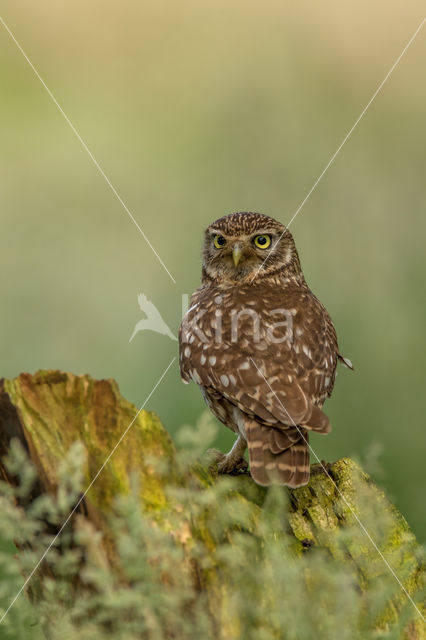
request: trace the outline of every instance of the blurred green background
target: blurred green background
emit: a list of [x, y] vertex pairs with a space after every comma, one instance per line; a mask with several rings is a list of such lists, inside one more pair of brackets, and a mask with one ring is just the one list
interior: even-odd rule
[[[8, 377], [45, 367], [116, 378], [124, 395], [140, 406], [177, 350], [177, 342], [153, 333], [139, 333], [130, 344], [128, 339], [141, 316], [136, 295], [142, 291], [154, 302], [175, 332], [181, 319], [181, 297], [199, 284], [202, 229], [213, 219], [236, 210], [261, 211], [287, 223], [423, 18], [423, 2], [291, 2], [239, 0], [191, 1], [132, 0], [112, 1], [3, 0], [1, 14], [177, 281], [173, 284], [59, 112], [6, 31], [0, 26], [1, 228], [0, 234], [1, 290], [0, 376]], [[425, 153], [424, 140], [426, 31], [421, 32], [292, 225], [307, 281], [330, 311], [338, 332], [342, 353], [354, 361], [355, 373], [341, 368], [333, 398], [325, 405], [334, 427], [329, 437], [311, 439], [318, 457], [331, 460], [350, 455], [368, 462], [383, 448], [372, 474], [391, 495], [421, 539], [426, 533], [422, 504], [424, 398], [425, 260]], [[172, 433], [183, 423], [193, 424], [205, 407], [197, 387], [181, 384], [176, 363], [149, 403]], [[227, 447], [234, 437], [223, 426], [218, 446]]]

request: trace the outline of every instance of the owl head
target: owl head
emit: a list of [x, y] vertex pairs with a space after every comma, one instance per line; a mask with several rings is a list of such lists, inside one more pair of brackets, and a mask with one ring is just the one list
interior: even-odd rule
[[272, 275], [279, 273], [285, 276], [302, 276], [298, 254], [291, 234], [286, 227], [276, 220], [263, 214], [247, 212], [240, 212], [224, 216], [210, 224], [205, 231], [205, 238], [203, 250], [203, 279], [208, 280], [230, 282], [250, 281], [259, 276]]

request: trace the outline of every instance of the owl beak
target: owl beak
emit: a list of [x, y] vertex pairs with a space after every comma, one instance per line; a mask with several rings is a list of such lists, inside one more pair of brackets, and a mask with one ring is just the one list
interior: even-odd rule
[[237, 267], [237, 266], [240, 261], [242, 257], [242, 251], [239, 245], [235, 245], [233, 248], [232, 256], [235, 267]]

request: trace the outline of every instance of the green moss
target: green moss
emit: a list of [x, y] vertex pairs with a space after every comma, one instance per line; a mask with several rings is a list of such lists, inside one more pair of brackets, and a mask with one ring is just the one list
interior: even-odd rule
[[[385, 562], [389, 563], [410, 595], [417, 598], [423, 574], [418, 545], [404, 518], [356, 463], [345, 458], [323, 468], [314, 464], [310, 484], [295, 490], [258, 487], [248, 475], [218, 477], [192, 452], [177, 449], [155, 413], [138, 410], [121, 396], [115, 381], [42, 370], [33, 376], [25, 375], [4, 383], [4, 389], [19, 418], [21, 434], [37, 470], [38, 489], [22, 502], [28, 513], [6, 508], [0, 528], [19, 523], [18, 536], [38, 559], [49, 536], [40, 517], [40, 504], [49, 496], [50, 522], [62, 522], [66, 499], [70, 510], [80, 492], [89, 484], [119, 441], [118, 445], [86, 496], [86, 511], [75, 516], [74, 527], [61, 535], [61, 551], [52, 549], [47, 573], [36, 576], [37, 596], [53, 638], [60, 636], [53, 622], [59, 605], [66, 613], [71, 637], [93, 637], [108, 624], [109, 632], [127, 640], [134, 637], [133, 617], [140, 626], [156, 623], [146, 638], [184, 640], [188, 637], [304, 640], [311, 637], [332, 640], [402, 637], [409, 631], [416, 640], [422, 637], [417, 614]], [[53, 592], [44, 575], [54, 575], [65, 596]], [[80, 442], [80, 473], [73, 472], [76, 441]], [[201, 452], [203, 423], [193, 439]], [[64, 483], [76, 483], [74, 476], [81, 478], [81, 486], [64, 491]], [[5, 478], [21, 473], [19, 463], [13, 472], [1, 466]], [[70, 594], [70, 584], [81, 586]], [[81, 635], [81, 623], [88, 635]], [[77, 538], [81, 547], [72, 547]], [[81, 551], [79, 562], [73, 557]]]

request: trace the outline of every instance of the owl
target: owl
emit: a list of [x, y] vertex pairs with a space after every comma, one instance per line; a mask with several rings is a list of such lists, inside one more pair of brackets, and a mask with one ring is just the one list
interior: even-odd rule
[[330, 422], [322, 407], [325, 399], [332, 394], [338, 359], [351, 367], [351, 363], [339, 354], [336, 332], [328, 312], [311, 291], [304, 278], [294, 240], [288, 229], [278, 221], [264, 214], [244, 212], [224, 216], [209, 225], [205, 232], [203, 252], [202, 283], [192, 296], [189, 309], [182, 322], [179, 333], [180, 371], [184, 383], [194, 381], [199, 387], [207, 405], [218, 420], [235, 432], [237, 438], [229, 454], [215, 453], [219, 473], [234, 473], [247, 468], [245, 452], [248, 446], [251, 477], [260, 485], [281, 484], [295, 488], [307, 484], [310, 476], [309, 432], [325, 434], [330, 431]]

